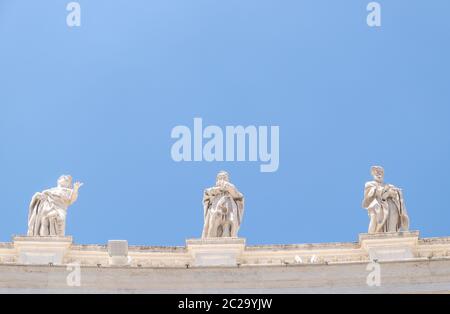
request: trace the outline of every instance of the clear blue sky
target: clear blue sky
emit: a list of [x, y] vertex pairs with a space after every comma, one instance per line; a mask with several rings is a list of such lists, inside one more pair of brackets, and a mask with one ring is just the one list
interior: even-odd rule
[[[233, 181], [246, 196], [246, 212], [240, 234], [253, 244], [356, 241], [359, 233], [367, 231], [368, 217], [361, 205], [364, 183], [370, 179], [369, 166], [380, 163], [386, 170], [386, 181], [403, 187], [413, 229], [420, 230], [423, 237], [450, 236], [450, 210], [447, 197], [450, 190], [450, 41], [450, 0], [382, 1], [382, 28], [369, 28], [366, 23], [368, 0], [232, 0], [222, 1], [200, 0], [81, 1], [81, 28], [69, 28], [66, 24], [66, 1], [0, 0], [0, 241], [10, 241], [12, 234], [26, 234], [28, 204], [34, 192], [54, 186], [59, 175], [67, 173], [84, 182], [78, 202], [69, 209], [67, 231], [79, 243], [106, 243], [108, 239], [127, 239], [133, 245], [183, 245], [185, 239], [202, 235], [202, 190], [214, 184], [215, 174], [222, 169], [230, 171]], [[194, 117], [202, 117], [206, 125], [280, 125], [280, 170], [275, 173], [259, 173], [259, 163], [175, 163], [170, 157], [171, 129], [177, 125], [191, 125]]]

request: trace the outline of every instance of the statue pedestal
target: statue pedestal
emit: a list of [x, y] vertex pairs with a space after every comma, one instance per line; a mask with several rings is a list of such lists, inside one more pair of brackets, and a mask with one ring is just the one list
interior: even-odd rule
[[413, 258], [416, 256], [416, 252], [419, 236], [419, 231], [407, 231], [409, 232], [389, 233], [365, 234], [359, 234], [359, 241], [361, 248], [367, 251], [371, 260], [386, 261], [394, 261], [405, 260]]
[[208, 239], [191, 239], [186, 241], [187, 249], [194, 261], [192, 266], [197, 267], [220, 266], [237, 266], [240, 257], [245, 249], [245, 239], [241, 238], [210, 238]]
[[13, 237], [14, 248], [17, 250], [19, 258], [19, 263], [23, 264], [38, 265], [47, 265], [51, 263], [55, 265], [59, 265], [63, 264], [65, 254], [72, 244], [72, 237], [41, 237], [19, 236]]

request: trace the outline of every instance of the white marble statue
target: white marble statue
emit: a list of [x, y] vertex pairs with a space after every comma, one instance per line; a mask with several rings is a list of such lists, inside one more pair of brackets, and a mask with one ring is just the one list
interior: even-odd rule
[[79, 188], [84, 184], [77, 182], [72, 186], [72, 177], [64, 175], [58, 178], [57, 187], [43, 191], [34, 195], [29, 207], [28, 224], [28, 236], [57, 236], [61, 237], [65, 236], [65, 229], [67, 209], [71, 205], [77, 200]]
[[203, 199], [204, 209], [204, 225], [202, 238], [238, 237], [237, 236], [242, 221], [244, 210], [244, 197], [229, 180], [229, 176], [227, 172], [222, 171], [217, 176], [216, 185], [213, 187], [205, 190]]
[[402, 190], [392, 185], [384, 183], [384, 168], [375, 165], [371, 170], [374, 180], [366, 183], [363, 204], [363, 208], [367, 209], [370, 219], [370, 221], [368, 233], [373, 234], [373, 233], [390, 232], [408, 231], [409, 227], [409, 219], [405, 205]]

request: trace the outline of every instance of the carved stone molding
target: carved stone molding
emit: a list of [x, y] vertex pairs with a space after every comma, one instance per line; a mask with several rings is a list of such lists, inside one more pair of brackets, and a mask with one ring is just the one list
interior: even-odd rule
[[193, 266], [203, 267], [206, 266], [237, 266], [244, 251], [245, 250], [246, 240], [242, 238], [211, 238], [209, 239], [191, 239], [186, 241], [187, 249], [193, 260]]
[[369, 234], [360, 234], [359, 241], [361, 246], [369, 255], [370, 260], [387, 261], [398, 261], [411, 259], [417, 257], [417, 250], [419, 239], [419, 231], [412, 231], [410, 232], [387, 233]]
[[64, 259], [66, 254], [69, 250], [73, 242], [72, 237], [68, 236], [64, 237], [44, 237], [40, 236], [36, 237], [22, 236], [17, 236], [13, 238], [13, 245], [18, 255], [18, 260], [19, 264], [45, 265], [49, 264], [60, 265], [64, 264]]

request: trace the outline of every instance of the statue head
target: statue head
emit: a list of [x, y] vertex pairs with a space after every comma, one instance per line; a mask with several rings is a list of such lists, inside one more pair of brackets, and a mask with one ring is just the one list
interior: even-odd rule
[[371, 173], [375, 181], [379, 183], [383, 183], [384, 179], [384, 171], [383, 167], [379, 166], [373, 166], [371, 169]]
[[69, 175], [63, 175], [58, 179], [57, 183], [58, 187], [67, 188], [72, 188], [72, 177]]
[[225, 171], [220, 171], [217, 176], [216, 179], [216, 185], [219, 186], [223, 184], [224, 182], [228, 182], [230, 181], [229, 174]]

